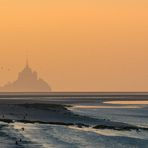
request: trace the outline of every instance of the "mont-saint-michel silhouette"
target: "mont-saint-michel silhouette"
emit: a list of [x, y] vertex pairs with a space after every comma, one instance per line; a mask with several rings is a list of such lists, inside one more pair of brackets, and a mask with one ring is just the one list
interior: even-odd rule
[[26, 65], [24, 69], [18, 74], [18, 78], [14, 82], [10, 82], [5, 85], [1, 87], [0, 88], [0, 92], [49, 92], [51, 91], [51, 87], [48, 84], [48, 83], [43, 80], [44, 79], [38, 78], [38, 76], [37, 72], [32, 70], [29, 65], [27, 59], [26, 64]]

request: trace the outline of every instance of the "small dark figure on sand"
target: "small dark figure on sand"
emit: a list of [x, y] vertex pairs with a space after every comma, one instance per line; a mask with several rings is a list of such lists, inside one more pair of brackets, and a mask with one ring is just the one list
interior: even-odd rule
[[136, 132], [139, 133], [141, 131], [138, 129], [136, 129]]
[[22, 128], [22, 132], [23, 131], [26, 129]]
[[18, 145], [18, 144], [17, 140], [15, 144]]

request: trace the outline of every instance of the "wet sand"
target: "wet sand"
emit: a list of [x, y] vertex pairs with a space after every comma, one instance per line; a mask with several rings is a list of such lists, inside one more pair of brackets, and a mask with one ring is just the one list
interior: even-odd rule
[[[59, 104], [58, 105], [59, 101], [53, 102], [56, 104], [51, 104], [52, 100], [48, 100], [47, 98], [41, 99], [24, 99], [20, 98], [22, 99], [6, 99], [0, 100], [0, 121], [1, 121], [9, 123], [18, 122], [27, 123], [31, 123], [52, 124], [58, 125], [73, 126], [71, 125], [76, 126], [81, 128], [84, 127], [93, 127], [99, 129], [106, 129], [123, 130], [127, 130], [136, 129], [134, 130], [142, 129], [147, 130], [147, 128], [143, 128], [135, 126], [120, 122], [116, 122], [104, 119], [98, 119], [86, 116], [79, 115], [74, 113], [70, 110], [68, 109], [72, 107], [73, 106], [68, 105], [67, 100], [63, 100], [63, 104]], [[78, 104], [81, 102], [77, 101], [76, 103]], [[82, 102], [84, 103], [85, 102], [86, 104], [87, 100]], [[70, 101], [72, 101], [71, 105], [73, 104], [73, 100]]]
[[[115, 122], [103, 116], [102, 120], [100, 117], [101, 115], [100, 111], [97, 112], [98, 118], [94, 118], [86, 113], [86, 115], [80, 114], [73, 111], [71, 109], [76, 107], [91, 108], [92, 110], [98, 107], [103, 108], [104, 112], [106, 113], [107, 106], [114, 108], [120, 108], [120, 107], [124, 108], [128, 107], [133, 109], [135, 105], [113, 104], [105, 104], [102, 102], [108, 101], [112, 101], [123, 100], [126, 96], [115, 97], [111, 96], [100, 96], [96, 97], [88, 97], [84, 98], [78, 97], [74, 98], [66, 97], [31, 97], [23, 98], [25, 97], [18, 98], [20, 97], [4, 98], [0, 99], [0, 118], [1, 124], [6, 124], [6, 127], [2, 125], [4, 129], [0, 130], [1, 133], [6, 139], [4, 131], [6, 130], [8, 137], [13, 137], [12, 141], [10, 145], [14, 144], [15, 147], [15, 142], [17, 139], [19, 145], [34, 144], [38, 142], [41, 144], [47, 144], [47, 148], [52, 146], [48, 146], [53, 142], [55, 148], [59, 144], [59, 140], [63, 139], [63, 137], [66, 137], [63, 141], [66, 142], [67, 137], [66, 136], [74, 138], [73, 136], [76, 132], [76, 137], [80, 137], [83, 132], [83, 137], [87, 138], [89, 132], [91, 134], [89, 138], [86, 141], [90, 140], [91, 147], [96, 147], [100, 144], [95, 144], [95, 141], [101, 142], [102, 138], [102, 137], [105, 138], [105, 143], [107, 143], [109, 138], [112, 138], [111, 143], [107, 147], [113, 143], [117, 143], [121, 144], [121, 142], [125, 137], [126, 139], [123, 145], [127, 145], [127, 139], [131, 143], [137, 146], [137, 141], [142, 141], [143, 146], [143, 147], [147, 147], [147, 141], [141, 140], [140, 136], [146, 133], [147, 135], [148, 128], [144, 128], [141, 126], [131, 123], [124, 123], [124, 120]], [[107, 133], [106, 137], [101, 135], [108, 131], [111, 135], [115, 135], [114, 137], [108, 136], [108, 132]], [[132, 98], [135, 102], [135, 100], [141, 99], [138, 95], [134, 100], [133, 95]], [[147, 96], [142, 96], [142, 99], [145, 100], [147, 99]], [[47, 137], [47, 134], [54, 134], [54, 136]], [[35, 132], [42, 127], [42, 130], [37, 133]], [[121, 133], [122, 137], [119, 134], [119, 138], [115, 133]], [[136, 138], [132, 140], [129, 136], [133, 137], [135, 136]], [[56, 137], [56, 144], [54, 139], [52, 142], [53, 137]], [[17, 132], [18, 136], [14, 134], [13, 131]], [[9, 144], [8, 142], [1, 139], [5, 143]], [[20, 138], [21, 138], [23, 142], [19, 142]], [[16, 131], [12, 129], [16, 127]], [[92, 135], [96, 136], [92, 139]], [[71, 147], [71, 143], [67, 146]], [[59, 136], [61, 130], [62, 134]], [[70, 135], [69, 131], [71, 131], [71, 137]], [[138, 140], [136, 136], [140, 137]], [[97, 139], [101, 136], [100, 140]], [[97, 132], [97, 135], [93, 134]], [[29, 134], [32, 134], [31, 138]], [[43, 136], [43, 142], [41, 139]], [[33, 143], [29, 142], [33, 140]], [[8, 127], [8, 132], [7, 131], [7, 125]], [[30, 138], [29, 140], [25, 137]], [[118, 147], [117, 144], [114, 146]], [[21, 129], [24, 128], [24, 131]], [[130, 141], [134, 141], [133, 143]], [[92, 146], [93, 144], [96, 146]]]

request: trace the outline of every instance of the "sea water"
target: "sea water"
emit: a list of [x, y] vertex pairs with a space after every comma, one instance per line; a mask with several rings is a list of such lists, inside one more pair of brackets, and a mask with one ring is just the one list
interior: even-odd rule
[[[84, 148], [82, 147], [91, 148], [123, 148], [147, 148], [148, 146], [148, 140], [147, 133], [143, 132], [137, 133], [134, 131], [128, 132], [126, 131], [122, 133], [123, 132], [104, 130], [94, 130], [94, 131], [90, 129], [79, 129], [71, 127], [59, 126], [48, 125], [36, 124], [24, 124], [20, 123], [8, 124], [1, 123], [0, 138], [0, 147], [3, 148], [15, 148], [19, 147], [26, 148]], [[22, 126], [25, 130], [23, 131], [21, 130]], [[15, 141], [18, 141], [18, 145], [16, 145]], [[22, 142], [19, 142], [20, 138], [22, 139]]]

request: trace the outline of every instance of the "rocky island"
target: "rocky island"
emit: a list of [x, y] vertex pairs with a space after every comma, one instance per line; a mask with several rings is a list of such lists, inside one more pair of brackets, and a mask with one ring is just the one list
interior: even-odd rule
[[5, 85], [1, 87], [0, 88], [0, 92], [49, 92], [51, 91], [51, 87], [48, 84], [48, 83], [43, 80], [44, 79], [38, 78], [38, 76], [37, 72], [32, 70], [29, 65], [27, 60], [25, 68], [19, 73], [17, 80], [13, 81], [15, 82], [10, 82]]

